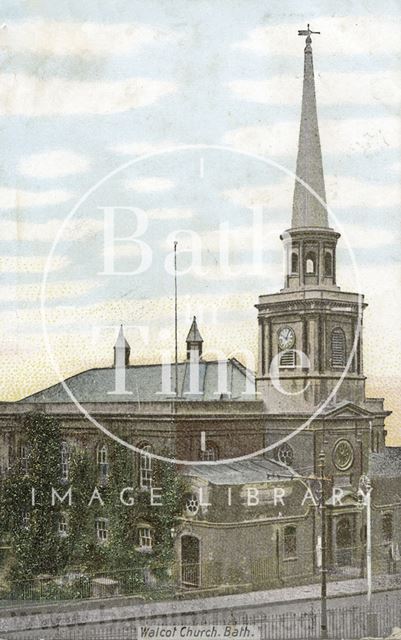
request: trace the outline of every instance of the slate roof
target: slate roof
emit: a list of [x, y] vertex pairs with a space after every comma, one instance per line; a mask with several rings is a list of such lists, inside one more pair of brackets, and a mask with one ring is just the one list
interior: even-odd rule
[[371, 453], [369, 460], [369, 475], [374, 476], [401, 476], [401, 447], [386, 447], [382, 453]]
[[[138, 402], [171, 401], [172, 395], [161, 395], [162, 385], [162, 365], [158, 364], [127, 366], [125, 372], [125, 389], [133, 394], [109, 394], [115, 389], [115, 367], [91, 369], [75, 375], [65, 380], [67, 386], [78, 401], [84, 403]], [[183, 400], [200, 401], [223, 400], [255, 400], [255, 395], [241, 395], [247, 390], [246, 381], [254, 389], [254, 374], [244, 367], [240, 362], [234, 358], [226, 361], [227, 375], [227, 388], [229, 395], [222, 397], [215, 393], [218, 389], [218, 379], [219, 361], [200, 361], [199, 366], [199, 394], [193, 395], [189, 393], [190, 373], [190, 366], [189, 362], [178, 363], [178, 378], [179, 398]], [[62, 384], [59, 383], [29, 396], [18, 402], [59, 403], [68, 403], [72, 401]], [[174, 364], [171, 364], [171, 388], [173, 391], [175, 382]]]
[[199, 477], [212, 484], [219, 485], [241, 485], [251, 483], [265, 483], [269, 481], [275, 481], [299, 477], [297, 473], [292, 469], [284, 464], [274, 460], [261, 457], [256, 457], [250, 459], [229, 463], [225, 463], [209, 465], [194, 465], [187, 468], [184, 472], [185, 475], [192, 477]]

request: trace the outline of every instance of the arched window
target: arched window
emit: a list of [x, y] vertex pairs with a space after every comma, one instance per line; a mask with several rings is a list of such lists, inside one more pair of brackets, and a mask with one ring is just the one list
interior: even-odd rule
[[331, 277], [333, 274], [333, 260], [332, 253], [328, 251], [326, 251], [324, 257], [324, 268], [325, 276], [327, 276]]
[[306, 256], [306, 270], [305, 268], [306, 274], [307, 274], [311, 275], [316, 274], [316, 254], [313, 252], [308, 252]]
[[393, 541], [393, 516], [391, 512], [383, 514], [382, 525], [382, 530], [383, 541], [386, 545]]
[[332, 330], [331, 337], [331, 362], [333, 368], [344, 368], [346, 364], [346, 343], [344, 331], [339, 327]]
[[149, 490], [152, 486], [152, 458], [149, 454], [153, 451], [149, 444], [142, 444], [137, 448], [141, 449], [141, 453], [139, 456], [139, 485], [141, 489]]
[[60, 453], [61, 458], [60, 462], [61, 472], [61, 480], [68, 480], [69, 474], [69, 450], [67, 442], [63, 441], [61, 444]]
[[204, 461], [214, 461], [219, 459], [219, 450], [216, 444], [212, 442], [208, 441], [206, 445], [205, 449], [200, 451], [200, 459]]
[[109, 470], [108, 454], [108, 450], [106, 445], [98, 446], [97, 453], [97, 462], [99, 473], [99, 479], [101, 484], [107, 483]]
[[289, 525], [284, 528], [283, 545], [283, 553], [284, 559], [297, 558], [296, 526]]
[[291, 253], [291, 274], [294, 274], [298, 273], [299, 265], [299, 260], [298, 253], [294, 251], [294, 252]]

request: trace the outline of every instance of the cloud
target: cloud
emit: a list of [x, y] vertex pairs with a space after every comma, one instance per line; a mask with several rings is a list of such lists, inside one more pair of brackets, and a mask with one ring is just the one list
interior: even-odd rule
[[[397, 71], [388, 71], [379, 73], [352, 73], [326, 72], [316, 80], [318, 105], [331, 105], [354, 104], [365, 105], [378, 104], [401, 105], [401, 73]], [[242, 100], [264, 104], [284, 105], [298, 105], [302, 89], [302, 79], [283, 74], [263, 80], [239, 80], [228, 83], [228, 87], [236, 96]]]
[[354, 177], [340, 176], [328, 176], [326, 181], [328, 201], [334, 207], [353, 207], [380, 208], [398, 206], [401, 200], [401, 185], [399, 182], [387, 184], [371, 181], [364, 181]]
[[149, 219], [154, 220], [173, 220], [188, 219], [193, 218], [194, 214], [192, 209], [184, 208], [155, 208], [153, 209], [147, 209], [146, 213]]
[[[341, 120], [329, 119], [321, 119], [319, 124], [323, 154], [338, 154], [342, 156], [355, 153], [366, 154], [372, 154], [385, 149], [398, 149], [401, 145], [401, 122], [399, 118], [384, 117], [382, 118], [349, 118]], [[281, 156], [291, 156], [295, 161], [297, 150], [299, 126], [299, 120], [294, 120], [270, 125], [242, 127], [226, 132], [223, 142], [241, 151], [245, 151], [270, 157]]]
[[[329, 176], [325, 178], [327, 199], [329, 206], [333, 208], [361, 207], [370, 208], [378, 208], [398, 206], [401, 199], [401, 186], [398, 182], [388, 184], [370, 181], [365, 181], [354, 177], [344, 176]], [[289, 177], [281, 181], [266, 185], [246, 186], [235, 189], [223, 191], [223, 197], [237, 205], [250, 209], [263, 206], [266, 210], [278, 208], [290, 208], [292, 204], [292, 199], [295, 179]]]
[[0, 73], [0, 116], [16, 116], [34, 117], [62, 115], [97, 114], [111, 114], [151, 105], [164, 96], [176, 92], [176, 86], [173, 82], [143, 78], [131, 78], [119, 81], [87, 81], [69, 80], [57, 77], [49, 77], [43, 79], [30, 75]]
[[266, 283], [267, 281], [277, 283], [282, 279], [281, 263], [277, 261], [273, 262], [266, 259], [264, 262], [237, 262], [226, 267], [220, 264], [203, 266], [200, 268], [195, 268], [191, 273], [195, 278], [212, 282], [235, 281], [239, 279], [260, 278]]
[[8, 22], [2, 32], [1, 43], [2, 49], [11, 54], [22, 51], [37, 54], [57, 56], [74, 55], [84, 57], [97, 56], [126, 55], [139, 50], [149, 45], [159, 45], [173, 39], [174, 33], [167, 29], [139, 23], [104, 24], [87, 22], [83, 23], [36, 20], [23, 22]]
[[[63, 222], [62, 220], [52, 219], [42, 223], [21, 222], [14, 220], [0, 220], [0, 241], [5, 242], [18, 242], [22, 241], [29, 242], [43, 242], [48, 243], [53, 242]], [[103, 230], [103, 222], [95, 219], [87, 219], [79, 220], [72, 219], [66, 225], [63, 231], [62, 240], [73, 241], [80, 240], [93, 235]]]
[[[76, 280], [74, 281], [67, 281], [56, 283], [49, 283], [46, 288], [45, 302], [69, 298], [74, 299], [100, 286], [100, 282], [93, 280]], [[4, 302], [35, 302], [39, 301], [41, 292], [41, 283], [34, 283], [32, 284], [24, 284], [0, 285], [0, 299]]]
[[[391, 17], [367, 14], [365, 15], [352, 17], [348, 15], [340, 17], [326, 16], [320, 16], [316, 24], [312, 24], [312, 28], [321, 31], [322, 35], [312, 36], [314, 48], [318, 51], [319, 56], [326, 55], [330, 56], [349, 55], [377, 56], [377, 54], [384, 51], [388, 54], [401, 52], [401, 46], [400, 31], [398, 21]], [[299, 57], [304, 47], [304, 38], [296, 40], [297, 29], [303, 26], [294, 22], [256, 28], [250, 31], [244, 40], [233, 45], [235, 47], [251, 53], [269, 56], [282, 55]]]
[[125, 188], [130, 191], [134, 191], [140, 193], [157, 192], [169, 190], [173, 188], [174, 184], [171, 180], [166, 178], [153, 176], [154, 177], [144, 177], [131, 180], [127, 180], [125, 183]]
[[129, 243], [123, 244], [119, 242], [114, 242], [112, 246], [108, 246], [103, 248], [103, 256], [114, 259], [117, 258], [129, 258], [135, 256], [142, 255], [141, 250], [137, 244], [133, 243]]
[[21, 159], [19, 163], [18, 169], [21, 174], [28, 177], [39, 178], [54, 178], [87, 172], [90, 163], [86, 157], [80, 154], [71, 151], [59, 149], [30, 155]]
[[[43, 272], [46, 264], [46, 257], [40, 256], [0, 256], [0, 273], [39, 273]], [[50, 271], [57, 271], [66, 267], [70, 262], [68, 258], [64, 256], [54, 256], [51, 264], [49, 268]]]
[[119, 144], [110, 148], [113, 152], [125, 155], [137, 155], [139, 156], [153, 153], [157, 153], [170, 148], [179, 147], [179, 143], [166, 139], [155, 143], [149, 142], [131, 142]]
[[53, 190], [31, 191], [17, 189], [6, 187], [0, 187], [0, 208], [5, 209], [21, 209], [31, 207], [54, 205], [64, 203], [73, 197], [73, 193], [58, 189]]

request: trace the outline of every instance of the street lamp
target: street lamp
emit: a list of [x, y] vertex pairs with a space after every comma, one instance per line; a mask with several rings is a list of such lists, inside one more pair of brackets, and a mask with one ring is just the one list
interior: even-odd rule
[[324, 452], [322, 449], [319, 455], [319, 465], [321, 489], [321, 497], [320, 501], [321, 505], [321, 639], [324, 640], [328, 639], [327, 628], [327, 573], [326, 550], [326, 515], [325, 492], [324, 488], [325, 456]]
[[371, 495], [372, 487], [370, 479], [367, 475], [361, 475], [359, 482], [358, 494], [362, 497], [363, 501], [362, 505], [366, 507], [366, 563], [367, 585], [367, 599], [369, 608], [371, 604], [372, 588], [372, 558], [371, 535]]

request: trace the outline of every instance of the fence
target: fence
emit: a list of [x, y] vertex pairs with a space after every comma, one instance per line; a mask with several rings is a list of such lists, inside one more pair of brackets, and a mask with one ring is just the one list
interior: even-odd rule
[[0, 602], [3, 607], [20, 603], [47, 601], [60, 601], [121, 596], [142, 595], [161, 599], [174, 596], [174, 588], [171, 576], [166, 568], [157, 567], [151, 570], [147, 568], [135, 568], [119, 571], [110, 571], [93, 574], [70, 573], [62, 576], [39, 576], [30, 580], [15, 581], [8, 589], [0, 589]]
[[[16, 633], [2, 634], [5, 640], [34, 640], [39, 639], [50, 640], [137, 640], [137, 625], [143, 624], [174, 625], [184, 624], [189, 625], [209, 625], [218, 624], [223, 625], [244, 624], [255, 625], [259, 630], [261, 640], [320, 640], [320, 612], [315, 609], [298, 613], [283, 613], [271, 615], [250, 614], [230, 611], [196, 614], [173, 614], [163, 618], [143, 619], [101, 624], [96, 629], [83, 627], [33, 631]], [[368, 634], [368, 613], [377, 613], [379, 638], [390, 634], [393, 627], [401, 625], [401, 611], [397, 601], [387, 602], [385, 606], [377, 606], [369, 609], [365, 606], [356, 606], [349, 608], [329, 608], [328, 613], [328, 640], [354, 640], [362, 638]]]
[[[146, 599], [156, 599], [173, 598], [177, 595], [184, 597], [195, 590], [229, 594], [240, 591], [261, 590], [317, 582], [320, 577], [316, 554], [297, 549], [295, 556], [287, 558], [283, 555], [262, 556], [255, 558], [240, 557], [226, 562], [222, 560], [186, 563], [169, 568], [164, 566], [153, 566], [152, 568], [134, 567], [125, 570], [104, 572], [93, 574], [84, 574], [77, 571], [61, 576], [39, 576], [33, 579], [15, 582], [7, 588], [0, 588], [0, 608], [30, 602], [81, 600], [93, 598], [104, 598], [118, 596], [140, 596]], [[342, 548], [343, 555], [328, 558], [328, 580], [338, 580], [363, 577], [365, 573], [365, 560], [363, 552], [357, 547]], [[374, 584], [386, 573], [391, 576], [401, 569], [401, 561], [389, 560], [389, 545], [376, 545], [373, 550], [373, 560]]]

